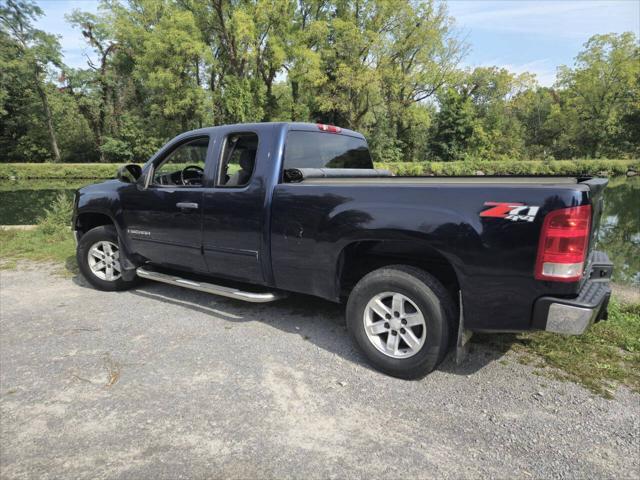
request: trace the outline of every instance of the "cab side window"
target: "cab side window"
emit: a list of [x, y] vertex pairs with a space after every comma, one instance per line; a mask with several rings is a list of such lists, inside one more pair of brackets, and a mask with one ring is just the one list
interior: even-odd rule
[[236, 134], [231, 134], [226, 137], [220, 163], [220, 169], [216, 185], [224, 187], [241, 187], [245, 186], [250, 182], [255, 168], [256, 156], [258, 145], [258, 136], [253, 133], [238, 133]]
[[209, 137], [201, 137], [189, 141], [180, 145], [169, 154], [154, 171], [152, 184], [156, 186], [203, 186], [204, 169], [209, 141]]

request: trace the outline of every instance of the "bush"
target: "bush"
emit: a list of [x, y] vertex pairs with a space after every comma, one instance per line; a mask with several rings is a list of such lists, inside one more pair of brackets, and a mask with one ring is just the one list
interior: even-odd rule
[[108, 162], [130, 162], [133, 157], [133, 154], [127, 143], [121, 140], [109, 137], [104, 140], [104, 144], [100, 148], [100, 150], [105, 156]]
[[[376, 168], [388, 169], [400, 176], [411, 176], [430, 175], [441, 176], [474, 175], [480, 170], [487, 175], [606, 175], [610, 176], [623, 175], [630, 169], [640, 170], [640, 160], [616, 160], [612, 159], [592, 160], [572, 160], [528, 161], [524, 160], [492, 161], [469, 159], [464, 161], [440, 162], [376, 162]], [[0, 163], [0, 180], [60, 179], [64, 180], [83, 179], [101, 179], [114, 178], [117, 170], [123, 164], [94, 163], [84, 164], [62, 163]]]
[[63, 234], [68, 234], [71, 222], [73, 207], [73, 200], [67, 195], [61, 192], [53, 202], [50, 208], [46, 209], [43, 216], [38, 219], [38, 227], [44, 235], [53, 236]]
[[122, 164], [94, 163], [83, 164], [65, 163], [0, 163], [0, 179], [24, 180], [25, 179], [101, 179], [114, 178], [117, 170]]
[[608, 159], [598, 160], [571, 160], [529, 161], [522, 160], [502, 161], [491, 161], [470, 159], [463, 161], [441, 162], [384, 162], [376, 163], [376, 167], [390, 170], [400, 176], [413, 176], [424, 175], [447, 176], [475, 175], [479, 171], [487, 175], [562, 175], [566, 176], [581, 175], [603, 175], [610, 176], [623, 175], [630, 169], [640, 170], [640, 160], [612, 160]]

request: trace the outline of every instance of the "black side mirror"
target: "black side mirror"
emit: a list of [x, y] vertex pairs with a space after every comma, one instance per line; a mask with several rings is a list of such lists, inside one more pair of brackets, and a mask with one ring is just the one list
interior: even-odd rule
[[133, 183], [137, 181], [140, 177], [142, 173], [142, 167], [137, 164], [128, 164], [119, 168], [116, 175], [116, 178], [121, 181], [127, 183]]

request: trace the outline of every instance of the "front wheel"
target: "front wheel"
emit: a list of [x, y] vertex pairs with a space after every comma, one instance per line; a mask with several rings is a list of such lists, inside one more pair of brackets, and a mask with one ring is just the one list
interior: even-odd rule
[[130, 281], [123, 280], [117, 232], [113, 226], [107, 225], [93, 228], [82, 236], [78, 244], [76, 256], [79, 269], [87, 281], [98, 290], [111, 291], [125, 290], [137, 284], [137, 277]]
[[350, 294], [347, 306], [347, 324], [352, 338], [376, 368], [390, 375], [407, 379], [421, 378], [433, 370], [444, 357], [448, 349], [450, 329], [455, 319], [455, 307], [450, 295], [438, 280], [426, 272], [417, 268], [403, 265], [394, 265], [373, 271], [361, 279]]

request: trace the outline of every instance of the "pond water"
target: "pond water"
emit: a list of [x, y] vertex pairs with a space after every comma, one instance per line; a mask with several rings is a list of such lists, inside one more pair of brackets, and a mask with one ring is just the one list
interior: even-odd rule
[[44, 214], [45, 209], [49, 208], [58, 195], [62, 193], [72, 198], [75, 191], [85, 185], [95, 182], [95, 180], [75, 180], [71, 182], [62, 180], [48, 180], [14, 181], [1, 180], [0, 185], [0, 225], [22, 225], [35, 224], [40, 216]]
[[[611, 179], [605, 193], [605, 208], [599, 233], [598, 248], [607, 252], [615, 265], [614, 281], [640, 287], [640, 177], [618, 177]], [[58, 194], [62, 193], [71, 197], [76, 189], [84, 185], [95, 182], [95, 180], [53, 181], [0, 181], [0, 225], [23, 224], [35, 224], [37, 219], [51, 204]]]

